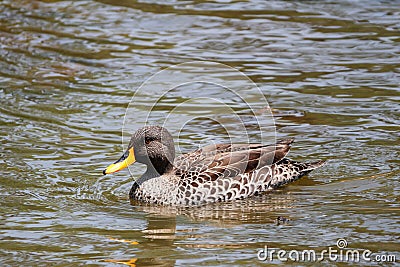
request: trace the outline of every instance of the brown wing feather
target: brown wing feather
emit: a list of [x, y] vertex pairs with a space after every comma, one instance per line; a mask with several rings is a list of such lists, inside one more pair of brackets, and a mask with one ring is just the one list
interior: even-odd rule
[[283, 159], [289, 151], [293, 139], [285, 139], [273, 145], [247, 144], [226, 144], [210, 145], [179, 157], [175, 162], [176, 174], [181, 176], [181, 179], [190, 179], [194, 180], [199, 179], [206, 181], [212, 181], [222, 177], [234, 177], [240, 174], [249, 173], [262, 166], [271, 165]]

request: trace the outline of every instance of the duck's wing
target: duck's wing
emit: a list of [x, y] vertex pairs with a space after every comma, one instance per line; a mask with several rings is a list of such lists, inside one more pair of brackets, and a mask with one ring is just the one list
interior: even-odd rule
[[176, 175], [181, 176], [182, 179], [191, 179], [195, 180], [200, 177], [204, 180], [213, 181], [219, 178], [234, 177], [240, 174], [249, 173], [260, 167], [267, 165], [271, 165], [283, 159], [289, 151], [291, 145], [295, 139], [286, 139], [280, 141], [273, 145], [249, 144], [225, 144], [209, 145], [187, 154], [181, 156], [174, 162]]

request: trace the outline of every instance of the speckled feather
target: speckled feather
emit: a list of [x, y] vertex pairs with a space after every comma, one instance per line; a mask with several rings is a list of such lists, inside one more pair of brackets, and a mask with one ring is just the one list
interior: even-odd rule
[[[298, 179], [315, 169], [323, 165], [325, 161], [319, 161], [311, 163], [301, 163], [285, 158], [294, 139], [285, 139], [273, 145], [247, 144], [226, 144], [210, 145], [176, 158], [172, 166], [163, 173], [150, 172], [148, 162], [141, 162], [148, 165], [148, 171], [134, 183], [129, 195], [131, 200], [136, 200], [148, 203], [167, 205], [189, 206], [247, 198], [282, 186]], [[157, 136], [163, 134], [163, 139], [166, 139], [165, 129], [157, 126], [146, 126], [150, 127], [159, 127], [152, 131], [141, 131], [148, 136], [140, 139], [163, 143], [161, 139], [157, 141]], [[170, 147], [173, 142], [169, 132], [166, 148], [157, 152], [162, 154], [167, 149], [174, 150]], [[146, 142], [143, 146], [150, 150], [151, 144]], [[140, 134], [135, 134], [132, 138], [139, 139]], [[151, 160], [152, 164], [156, 165], [157, 161]], [[135, 139], [130, 142], [135, 144]], [[136, 142], [136, 147], [141, 145]]]

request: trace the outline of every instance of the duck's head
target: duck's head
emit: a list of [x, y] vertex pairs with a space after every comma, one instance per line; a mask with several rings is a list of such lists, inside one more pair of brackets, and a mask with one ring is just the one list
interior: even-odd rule
[[128, 147], [126, 151], [119, 160], [107, 167], [103, 172], [103, 174], [110, 174], [121, 170], [136, 162], [142, 163], [147, 165], [149, 171], [155, 171], [161, 175], [172, 169], [175, 154], [175, 150], [172, 136], [165, 128], [158, 126], [146, 126], [136, 131], [132, 136]]

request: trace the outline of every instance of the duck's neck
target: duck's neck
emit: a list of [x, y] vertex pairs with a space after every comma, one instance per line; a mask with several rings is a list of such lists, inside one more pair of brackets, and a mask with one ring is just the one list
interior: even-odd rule
[[171, 172], [173, 168], [173, 166], [168, 160], [152, 159], [153, 164], [145, 164], [147, 165], [147, 169], [145, 173], [144, 173], [142, 177], [146, 180], [153, 178], [155, 178]]
[[163, 158], [157, 158], [151, 159], [152, 164], [147, 166], [149, 170], [151, 168], [154, 170], [151, 170], [157, 172], [160, 176], [166, 174], [172, 170], [173, 169], [173, 165], [171, 163], [166, 157], [161, 157]]

